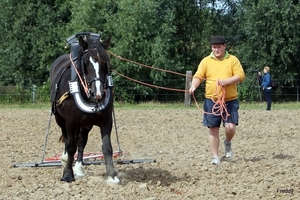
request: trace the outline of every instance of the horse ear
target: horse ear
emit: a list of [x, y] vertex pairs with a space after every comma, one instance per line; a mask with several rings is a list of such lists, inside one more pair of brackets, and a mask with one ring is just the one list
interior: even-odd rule
[[106, 51], [110, 45], [111, 37], [112, 36], [109, 37], [103, 41], [102, 40], [101, 44]]
[[88, 48], [88, 44], [87, 43], [83, 38], [81, 35], [79, 38], [79, 45], [81, 46], [82, 50], [83, 51], [87, 49]]

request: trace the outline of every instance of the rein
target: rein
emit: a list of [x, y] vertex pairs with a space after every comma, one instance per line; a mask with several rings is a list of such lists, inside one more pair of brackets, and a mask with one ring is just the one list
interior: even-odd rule
[[72, 64], [72, 65], [74, 68], [80, 80], [81, 84], [83, 87], [86, 94], [87, 95], [89, 95], [89, 91], [87, 81], [86, 83], [86, 78], [84, 82], [83, 81], [74, 63], [71, 56], [72, 56], [70, 53], [70, 60]]

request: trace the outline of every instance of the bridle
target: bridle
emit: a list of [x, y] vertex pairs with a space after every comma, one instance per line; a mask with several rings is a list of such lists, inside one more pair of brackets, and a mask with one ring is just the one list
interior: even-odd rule
[[[80, 83], [78, 80], [74, 79], [71, 81], [69, 81], [69, 87], [70, 89], [68, 93], [70, 93], [73, 97], [76, 104], [81, 111], [88, 113], [96, 113], [101, 111], [105, 109], [110, 105], [113, 100], [113, 83], [112, 76], [108, 74], [108, 68], [104, 69], [105, 76], [101, 76], [104, 78], [97, 77], [93, 78], [90, 80], [87, 79], [87, 76], [84, 70], [84, 66], [83, 63], [78, 62], [78, 68], [83, 71], [82, 71], [81, 75], [78, 70], [75, 66], [73, 62], [72, 63], [73, 67], [76, 72], [77, 76], [80, 81]], [[104, 96], [96, 102], [90, 102], [83, 98], [80, 88], [84, 88], [85, 93], [87, 98], [90, 98], [90, 95], [94, 95], [93, 94], [91, 90], [91, 86], [94, 81], [99, 81], [104, 84], [103, 85], [103, 89], [105, 90], [100, 93], [104, 92]], [[105, 66], [102, 65], [98, 62], [99, 69], [104, 67], [108, 67], [108, 61]], [[81, 55], [80, 58], [81, 60], [83, 55]]]
[[[102, 76], [101, 78], [101, 73], [103, 72], [99, 72], [99, 77], [92, 78], [91, 80], [88, 80], [87, 76], [85, 72], [85, 67], [89, 67], [87, 66], [90, 65], [91, 61], [85, 62], [86, 59], [91, 59], [98, 64], [99, 70], [104, 68], [108, 69], [108, 61], [106, 60], [105, 66], [101, 65], [101, 63], [99, 57], [99, 51], [95, 48], [92, 49], [96, 51], [97, 51], [97, 58], [95, 58], [91, 55], [89, 53], [87, 48], [83, 53], [81, 57], [81, 61], [80, 66], [82, 72], [82, 76], [85, 84], [88, 89], [88, 92], [85, 92], [88, 99], [90, 97], [91, 93], [91, 89], [92, 83], [96, 81], [100, 81], [103, 85], [104, 90], [108, 89], [107, 88], [107, 77], [108, 75], [107, 70], [103, 70], [105, 71], [105, 75], [104, 77]], [[83, 58], [86, 57], [88, 58]]]
[[[81, 75], [76, 67], [76, 66], [71, 58], [71, 53], [70, 55], [70, 59], [72, 63], [72, 65], [80, 81], [81, 85], [82, 86], [87, 97], [88, 99], [90, 96], [91, 92], [91, 88], [90, 88], [92, 83], [96, 81], [100, 81], [104, 86], [104, 89], [107, 89], [107, 77], [108, 75], [106, 74], [105, 78], [100, 77], [96, 77], [90, 80], [87, 79], [87, 76], [84, 69], [85, 65], [83, 57], [87, 54], [88, 54], [88, 50], [86, 49], [81, 56], [81, 61], [79, 64], [79, 66], [82, 72], [82, 75]], [[99, 69], [103, 67], [105, 66], [101, 66], [100, 62], [96, 62], [99, 64]], [[105, 67], [108, 67], [108, 62], [106, 64], [107, 66]], [[87, 56], [90, 57], [90, 55]], [[96, 48], [95, 50], [97, 51]], [[93, 59], [95, 60], [94, 57]]]

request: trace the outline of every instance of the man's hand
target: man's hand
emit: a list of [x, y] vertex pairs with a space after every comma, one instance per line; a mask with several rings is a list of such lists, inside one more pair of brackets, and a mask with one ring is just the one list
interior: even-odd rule
[[189, 88], [189, 93], [192, 94], [194, 94], [194, 92], [196, 89], [196, 87], [192, 85], [190, 89]]
[[222, 86], [226, 86], [227, 85], [227, 81], [225, 80], [220, 80], [219, 78], [218, 83], [218, 84]]
[[193, 94], [196, 89], [200, 84], [201, 82], [199, 78], [193, 78], [192, 81], [191, 86], [189, 90], [189, 93], [192, 94]]

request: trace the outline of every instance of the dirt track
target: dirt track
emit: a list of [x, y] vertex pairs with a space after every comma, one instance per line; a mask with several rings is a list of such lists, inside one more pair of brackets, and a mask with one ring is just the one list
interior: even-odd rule
[[[262, 110], [240, 110], [240, 124], [233, 142], [234, 157], [228, 161], [223, 158], [220, 166], [214, 166], [210, 164], [211, 156], [207, 139], [208, 129], [202, 126], [202, 113], [196, 108], [182, 109], [156, 109], [148, 110], [119, 108], [115, 110], [121, 149], [127, 153], [120, 159], [138, 159], [151, 158], [156, 159], [156, 163], [120, 164], [115, 164], [123, 184], [116, 186], [105, 185], [105, 165], [91, 165], [85, 166], [86, 176], [71, 183], [60, 182], [63, 167], [42, 167], [38, 168], [22, 167], [11, 167], [17, 163], [33, 163], [40, 162], [49, 115], [49, 111], [45, 109], [0, 109], [0, 127], [1, 135], [0, 140], [2, 160], [1, 164], [0, 199], [135, 199], [155, 200], [160, 199], [258, 199], [300, 199], [300, 193], [300, 133], [300, 125], [299, 110], [273, 110], [269, 112]], [[57, 142], [60, 135], [59, 130], [52, 117], [50, 133], [47, 145], [46, 157], [53, 157], [54, 154], [63, 152], [63, 144]], [[86, 152], [99, 152], [101, 147], [100, 138], [97, 128], [93, 128], [87, 145]], [[113, 132], [114, 150], [118, 150], [114, 130]], [[220, 153], [224, 153], [224, 148], [221, 144]], [[221, 141], [225, 137], [222, 132]]]

